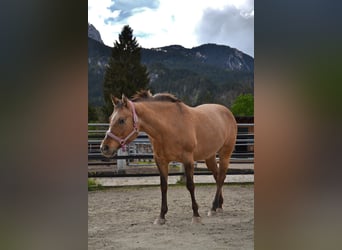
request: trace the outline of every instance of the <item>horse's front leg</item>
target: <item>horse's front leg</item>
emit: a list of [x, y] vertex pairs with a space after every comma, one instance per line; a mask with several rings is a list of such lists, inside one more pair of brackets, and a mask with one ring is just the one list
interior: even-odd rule
[[167, 202], [167, 198], [168, 178], [168, 163], [163, 162], [156, 160], [157, 165], [160, 173], [160, 184], [162, 200], [161, 203], [161, 209], [159, 218], [157, 218], [154, 222], [154, 224], [158, 224], [160, 225], [165, 224], [165, 214], [166, 214], [168, 210]]
[[198, 205], [195, 198], [195, 191], [194, 193], [195, 188], [193, 180], [194, 170], [194, 163], [192, 162], [188, 163], [184, 163], [184, 167], [186, 176], [186, 184], [187, 188], [190, 193], [192, 204], [193, 214], [192, 223], [201, 223], [201, 218], [198, 212]]

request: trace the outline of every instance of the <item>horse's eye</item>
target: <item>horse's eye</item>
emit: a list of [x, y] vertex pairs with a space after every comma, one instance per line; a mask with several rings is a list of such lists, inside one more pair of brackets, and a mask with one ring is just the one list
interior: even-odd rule
[[121, 117], [118, 121], [118, 125], [119, 124], [121, 125], [125, 123], [125, 120], [122, 118]]

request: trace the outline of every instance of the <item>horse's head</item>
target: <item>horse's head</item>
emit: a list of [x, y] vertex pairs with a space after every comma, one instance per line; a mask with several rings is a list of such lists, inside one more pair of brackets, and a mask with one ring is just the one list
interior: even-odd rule
[[134, 103], [129, 100], [123, 95], [121, 100], [115, 97], [111, 97], [114, 107], [113, 113], [110, 117], [110, 123], [109, 128], [102, 142], [100, 147], [102, 154], [106, 157], [110, 157], [114, 155], [119, 148], [124, 146], [135, 139], [138, 135], [137, 121], [138, 121], [137, 115], [136, 115]]

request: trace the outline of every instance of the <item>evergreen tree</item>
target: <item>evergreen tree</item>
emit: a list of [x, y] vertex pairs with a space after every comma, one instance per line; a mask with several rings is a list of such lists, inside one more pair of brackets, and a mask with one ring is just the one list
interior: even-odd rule
[[96, 112], [96, 109], [92, 106], [89, 104], [88, 105], [88, 122], [97, 122], [98, 120], [98, 116]]
[[109, 116], [113, 109], [110, 94], [119, 97], [123, 94], [130, 98], [137, 91], [146, 88], [149, 81], [147, 70], [145, 66], [141, 64], [141, 49], [135, 37], [133, 37], [133, 30], [126, 24], [119, 35], [119, 41], [115, 41], [114, 46], [112, 49], [112, 54], [105, 72], [104, 85], [104, 94], [105, 102], [104, 113]]

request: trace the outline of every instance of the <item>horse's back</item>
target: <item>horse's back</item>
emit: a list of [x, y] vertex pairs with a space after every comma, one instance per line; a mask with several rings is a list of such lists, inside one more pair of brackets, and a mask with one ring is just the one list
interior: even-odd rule
[[234, 117], [230, 110], [224, 106], [217, 104], [204, 104], [194, 108], [194, 112], [197, 117], [199, 127], [203, 127], [205, 128], [210, 126], [212, 129], [216, 129], [219, 131], [224, 131], [228, 129], [228, 131], [231, 126], [236, 126], [236, 122]]

